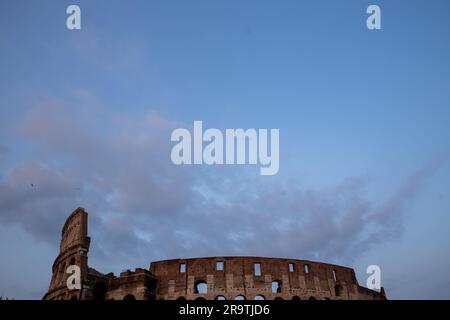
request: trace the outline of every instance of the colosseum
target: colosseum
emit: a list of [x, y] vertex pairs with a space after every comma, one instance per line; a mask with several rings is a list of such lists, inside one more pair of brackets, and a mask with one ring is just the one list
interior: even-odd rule
[[[51, 280], [48, 292], [43, 296], [44, 300], [316, 300], [320, 299], [343, 300], [386, 300], [384, 289], [379, 292], [359, 286], [353, 269], [341, 266], [304, 260], [260, 257], [216, 257], [168, 260], [152, 262], [149, 269], [138, 268], [133, 271], [121, 272], [118, 277], [112, 273], [102, 273], [88, 266], [88, 254], [90, 243], [88, 232], [88, 213], [82, 208], [78, 208], [67, 219], [62, 230], [59, 254], [53, 263]], [[66, 269], [71, 265], [79, 266], [80, 273], [80, 285], [78, 289], [69, 289], [67, 285], [68, 274]]]

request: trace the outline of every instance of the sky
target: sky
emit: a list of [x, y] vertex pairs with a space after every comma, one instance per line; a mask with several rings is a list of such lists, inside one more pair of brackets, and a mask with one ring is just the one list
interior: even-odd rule
[[[106, 273], [149, 266], [151, 261], [183, 257], [242, 255], [298, 258], [339, 264], [355, 268], [360, 285], [366, 286], [366, 266], [379, 264], [382, 274], [381, 282], [389, 299], [450, 299], [450, 147], [450, 37], [449, 2], [445, 0], [383, 1], [379, 0], [303, 1], [198, 1], [49, 1], [1, 0], [0, 5], [0, 254], [0, 296], [18, 299], [41, 299], [48, 287], [64, 221], [75, 208], [84, 207], [89, 212], [90, 266]], [[204, 128], [278, 128], [280, 132], [280, 171], [274, 176], [261, 176], [257, 165], [176, 166], [170, 160], [172, 130], [192, 127], [194, 120], [202, 120]], [[81, 9], [81, 30], [66, 29], [66, 7], [76, 3]], [[366, 8], [373, 3], [381, 7], [382, 30], [368, 30]]]

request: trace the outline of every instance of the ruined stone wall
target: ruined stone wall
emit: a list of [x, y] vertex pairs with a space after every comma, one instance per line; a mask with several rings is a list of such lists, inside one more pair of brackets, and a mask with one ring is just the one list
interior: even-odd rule
[[66, 282], [69, 275], [66, 272], [68, 265], [76, 265], [80, 267], [81, 275], [86, 275], [88, 270], [87, 254], [89, 249], [90, 239], [88, 236], [88, 215], [84, 208], [78, 208], [70, 215], [63, 226], [60, 245], [60, 251], [52, 266], [52, 277], [48, 291], [43, 299], [77, 299], [82, 298], [80, 290], [68, 290]]
[[[55, 300], [81, 299], [88, 300], [147, 300], [204, 299], [211, 300], [216, 299], [229, 300], [238, 298], [250, 300], [257, 299], [273, 300], [282, 299], [286, 300], [323, 299], [343, 300], [352, 299], [385, 299], [384, 289], [379, 293], [360, 286], [357, 282], [353, 269], [335, 265], [304, 260], [255, 257], [219, 257], [166, 260], [151, 263], [149, 270], [139, 269], [123, 272], [117, 277], [112, 273], [105, 274], [88, 267], [88, 253], [90, 242], [88, 235], [88, 213], [82, 208], [78, 208], [67, 219], [62, 230], [60, 251], [52, 266], [52, 277], [49, 289], [42, 299]], [[68, 265], [77, 265], [81, 271], [81, 290], [69, 290], [66, 283], [69, 276], [66, 272]]]
[[106, 293], [105, 299], [110, 300], [122, 300], [126, 299], [133, 300], [156, 300], [156, 291], [158, 287], [158, 280], [152, 276], [148, 270], [138, 268], [134, 271], [126, 271], [121, 273], [119, 277], [115, 278], [111, 278], [107, 285], [108, 289]]
[[229, 300], [238, 297], [250, 300], [257, 298], [270, 300], [281, 299], [287, 300], [310, 299], [384, 299], [384, 295], [370, 290], [360, 290], [353, 269], [340, 266], [303, 260], [254, 257], [211, 257], [213, 258], [181, 259], [161, 261], [151, 263], [150, 270], [153, 275], [159, 279], [158, 297], [162, 299], [202, 299], [211, 300], [220, 298]]

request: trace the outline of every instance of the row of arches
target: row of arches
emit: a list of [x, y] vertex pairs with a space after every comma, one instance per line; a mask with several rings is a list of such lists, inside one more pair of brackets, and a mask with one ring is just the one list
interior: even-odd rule
[[[267, 300], [265, 296], [263, 295], [258, 295], [254, 296], [253, 300]], [[238, 294], [240, 295], [235, 296], [233, 300], [247, 300], [247, 299], [244, 295]], [[214, 300], [223, 300], [221, 301], [227, 300], [226, 296], [221, 295], [217, 295]], [[293, 300], [303, 300], [298, 296], [294, 296], [290, 299]], [[175, 300], [187, 300], [184, 296], [180, 296]], [[207, 300], [203, 297], [199, 297], [195, 299], [193, 299], [198, 301], [203, 300]], [[285, 300], [281, 297], [277, 297], [274, 299], [275, 301], [280, 300]], [[309, 300], [318, 300], [313, 296], [312, 296], [307, 299]], [[323, 299], [325, 300], [329, 300], [331, 299], [327, 297]]]
[[[202, 280], [198, 280], [195, 282], [194, 289], [194, 293], [199, 294], [207, 294], [208, 292], [208, 286], [206, 281]], [[274, 294], [281, 293], [282, 291], [282, 284], [280, 280], [273, 280], [271, 284], [271, 292]], [[343, 295], [343, 288], [340, 284], [336, 284], [334, 288], [335, 294], [335, 296], [339, 297]]]
[[[263, 266], [261, 262], [255, 262], [254, 264], [253, 262], [253, 267], [254, 275], [257, 276], [261, 276], [262, 274], [262, 268]], [[297, 271], [297, 263], [291, 262], [287, 264], [288, 268], [288, 273], [293, 273]], [[216, 261], [216, 271], [224, 271], [225, 269], [225, 262], [223, 261]], [[310, 264], [304, 264], [302, 265], [303, 273], [305, 274], [309, 274], [311, 269], [311, 268]], [[183, 262], [179, 264], [179, 272], [181, 273], [185, 273], [186, 271], [186, 262]], [[336, 273], [338, 272], [334, 269], [330, 271], [332, 271], [332, 275], [335, 281], [337, 280]]]
[[[93, 300], [105, 300], [107, 289], [107, 284], [103, 281], [99, 281], [94, 285], [93, 290]], [[200, 280], [195, 283], [195, 288], [194, 292], [197, 294], [208, 294], [208, 287], [206, 281]], [[281, 293], [281, 282], [276, 280], [272, 282], [272, 293]], [[335, 285], [335, 296], [342, 296], [343, 289], [341, 285]], [[263, 295], [256, 295], [252, 300], [266, 300], [266, 297]], [[233, 300], [247, 300], [244, 295], [238, 294], [240, 295], [235, 296]], [[129, 301], [136, 300], [133, 295], [126, 295], [123, 299]], [[227, 300], [225, 296], [220, 295], [215, 298], [215, 300]], [[293, 296], [291, 300], [301, 300], [299, 296]], [[177, 300], [186, 300], [185, 297], [180, 296]], [[311, 296], [308, 300], [316, 300], [315, 296]], [[199, 297], [195, 300], [207, 300], [203, 297]], [[277, 297], [273, 300], [282, 300], [282, 297]], [[329, 298], [325, 298], [325, 300], [329, 300]]]
[[[208, 292], [208, 286], [206, 281], [202, 280], [197, 280], [195, 283], [194, 289], [194, 293], [199, 294], [207, 294]], [[281, 293], [282, 291], [281, 281], [279, 280], [274, 280], [271, 285], [271, 289], [272, 293], [276, 294], [277, 293]], [[336, 284], [334, 288], [336, 297], [337, 296], [342, 296], [343, 290], [342, 286], [340, 284]]]
[[[66, 296], [62, 295], [63, 296], [54, 297], [49, 300], [66, 300]], [[75, 295], [74, 295], [69, 298], [68, 299], [68, 300], [73, 301], [79, 300], [77, 299], [79, 298]]]
[[58, 268], [57, 266], [56, 274], [55, 274], [53, 279], [54, 283], [54, 285], [59, 286], [64, 285], [67, 278], [66, 270], [70, 265], [74, 265], [76, 264], [76, 260], [73, 256], [67, 264], [65, 261], [59, 263]]
[[[126, 301], [135, 301], [136, 299], [134, 295], [129, 294], [125, 296], [124, 296], [123, 300]], [[72, 296], [68, 299], [72, 301], [77, 301], [78, 299], [79, 298], [75, 295]], [[65, 298], [63, 296], [58, 299], [60, 300], [65, 300]], [[113, 300], [115, 299], [111, 299], [109, 300]], [[97, 300], [99, 299], [94, 299]]]
[[[202, 280], [198, 280], [195, 282], [194, 289], [194, 293], [199, 294], [207, 294], [208, 292], [208, 286], [206, 281]], [[281, 293], [282, 291], [281, 281], [279, 280], [273, 280], [271, 284], [271, 289], [272, 293]]]

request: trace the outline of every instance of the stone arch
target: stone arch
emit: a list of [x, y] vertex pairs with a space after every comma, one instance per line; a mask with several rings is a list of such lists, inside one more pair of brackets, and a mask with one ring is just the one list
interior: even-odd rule
[[199, 301], [205, 301], [207, 300], [203, 297], [198, 297], [194, 300]]
[[221, 295], [218, 296], [217, 297], [216, 295], [215, 300], [223, 300], [221, 301], [227, 300], [225, 296]]
[[300, 300], [302, 299], [298, 296], [294, 296], [293, 295], [292, 300]]
[[101, 301], [105, 300], [107, 290], [107, 286], [105, 282], [104, 281], [100, 281], [96, 283], [93, 288], [93, 300]]
[[187, 299], [183, 296], [180, 296], [176, 298], [176, 300], [181, 301], [183, 301]]
[[308, 300], [317, 300], [314, 296], [310, 296]]
[[279, 280], [276, 280], [272, 281], [271, 287], [272, 289], [272, 293], [281, 293], [281, 281]]
[[61, 262], [59, 267], [58, 282], [60, 284], [64, 282], [65, 276], [66, 266], [65, 262]]
[[275, 297], [274, 301], [280, 301], [284, 299], [280, 297]]
[[202, 280], [198, 280], [195, 282], [194, 289], [194, 293], [199, 294], [206, 294], [208, 291], [208, 287], [206, 281]]
[[240, 294], [238, 295], [233, 299], [236, 300], [246, 300], [246, 297], [244, 295]]
[[310, 271], [310, 265], [308, 264], [304, 264], [303, 269], [305, 274], [308, 274]]
[[134, 301], [136, 300], [135, 296], [131, 294], [126, 294], [128, 295], [124, 296], [123, 300], [126, 301]]
[[342, 293], [343, 289], [341, 285], [337, 284], [335, 286], [335, 295], [339, 297], [340, 295], [341, 297]]
[[148, 281], [147, 286], [147, 290], [151, 291], [152, 292], [156, 291], [158, 286], [158, 281], [154, 279], [152, 279]]
[[256, 295], [254, 298], [254, 300], [266, 300], [265, 296], [263, 295]]
[[334, 268], [332, 271], [332, 273], [333, 281], [336, 282], [337, 280], [337, 272]]

